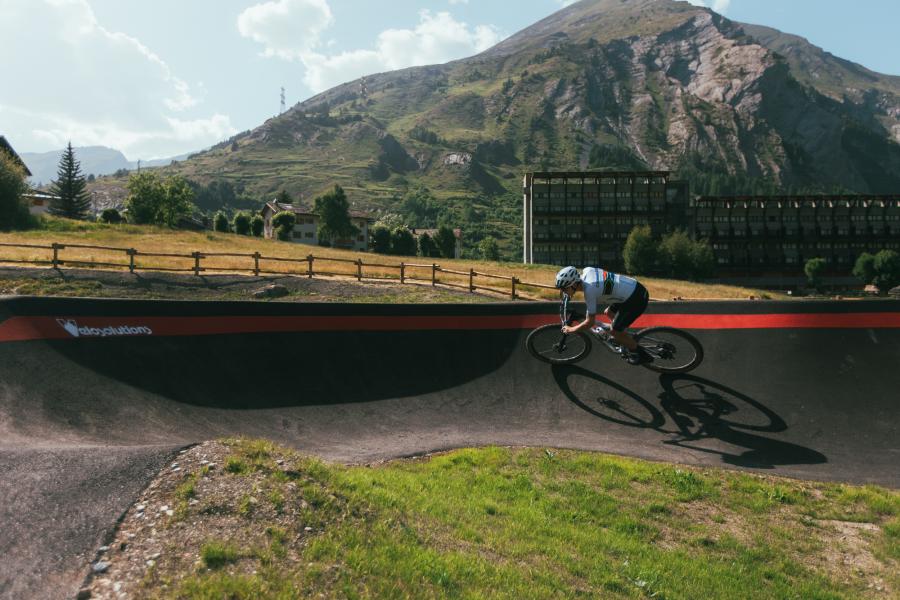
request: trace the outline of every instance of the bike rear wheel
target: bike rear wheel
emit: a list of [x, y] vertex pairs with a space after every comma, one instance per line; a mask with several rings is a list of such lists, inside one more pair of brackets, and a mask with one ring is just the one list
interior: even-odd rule
[[578, 332], [574, 334], [562, 334], [560, 324], [549, 324], [537, 328], [530, 333], [526, 340], [526, 346], [529, 352], [536, 358], [542, 361], [553, 364], [571, 364], [582, 360], [589, 354], [592, 347], [590, 340], [584, 332]]
[[645, 351], [653, 357], [654, 361], [641, 365], [651, 370], [662, 373], [685, 373], [691, 371], [701, 364], [704, 354], [702, 346], [696, 338], [687, 332], [672, 327], [654, 327], [640, 331], [634, 335], [635, 340]]

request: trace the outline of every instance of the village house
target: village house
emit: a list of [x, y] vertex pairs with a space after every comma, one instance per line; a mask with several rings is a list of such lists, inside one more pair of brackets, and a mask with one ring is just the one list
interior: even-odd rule
[[[297, 204], [286, 204], [274, 200], [266, 203], [261, 213], [265, 222], [264, 234], [266, 238], [276, 238], [272, 220], [277, 213], [284, 211], [290, 212], [295, 215], [296, 220], [290, 241], [312, 245], [319, 245], [318, 232], [320, 217], [309, 207]], [[350, 210], [350, 221], [358, 230], [357, 235], [352, 239], [341, 239], [332, 241], [332, 247], [361, 251], [367, 251], [369, 247], [369, 237], [371, 226], [376, 220], [366, 213]]]

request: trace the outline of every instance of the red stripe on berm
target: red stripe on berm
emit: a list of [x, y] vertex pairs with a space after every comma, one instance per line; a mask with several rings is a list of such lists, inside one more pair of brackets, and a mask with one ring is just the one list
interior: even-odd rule
[[[169, 336], [195, 336], [251, 333], [341, 331], [487, 330], [506, 330], [529, 329], [556, 321], [552, 315], [510, 315], [506, 316], [291, 316], [141, 317], [17, 316], [0, 323], [0, 342], [46, 339], [71, 339], [75, 337], [104, 337], [103, 330], [110, 331], [108, 337]], [[685, 329], [716, 330], [741, 329], [787, 329], [834, 328], [847, 329], [870, 328], [900, 328], [900, 312], [885, 313], [711, 314], [644, 314], [632, 327], [671, 326]], [[98, 332], [75, 336], [64, 327], [64, 322], [70, 322], [70, 328], [99, 330]], [[129, 333], [145, 327], [152, 333]], [[123, 327], [123, 333], [115, 331]]]

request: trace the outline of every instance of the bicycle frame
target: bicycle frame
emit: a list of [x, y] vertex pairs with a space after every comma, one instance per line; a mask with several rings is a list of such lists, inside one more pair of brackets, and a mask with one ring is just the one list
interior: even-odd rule
[[[621, 354], [622, 348], [620, 344], [614, 340], [609, 333], [612, 327], [602, 322], [596, 322], [596, 326], [590, 330], [594, 337], [601, 341], [608, 350], [615, 354]], [[570, 299], [568, 293], [562, 292], [562, 298], [560, 306], [560, 314], [561, 326], [566, 326], [571, 322], [577, 318], [574, 312], [570, 315], [568, 313], [568, 303]], [[563, 333], [558, 345], [561, 351], [565, 349], [565, 340], [568, 334]]]

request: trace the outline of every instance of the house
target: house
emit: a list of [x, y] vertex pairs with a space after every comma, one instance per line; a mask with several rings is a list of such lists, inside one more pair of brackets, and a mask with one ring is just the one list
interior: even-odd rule
[[4, 136], [0, 135], [0, 150], [7, 152], [7, 154], [11, 156], [13, 160], [19, 164], [23, 169], [25, 173], [29, 178], [32, 174], [25, 164], [9, 143]]
[[46, 192], [44, 192], [33, 190], [22, 195], [29, 207], [29, 212], [33, 215], [39, 215], [45, 213], [49, 208], [52, 201], [58, 197], [54, 195]]
[[[457, 259], [461, 257], [461, 229], [456, 228], [452, 230], [455, 238], [454, 256], [452, 257]], [[434, 239], [439, 229], [421, 229], [411, 228], [411, 232], [418, 242], [418, 238], [423, 234], [427, 234], [430, 238]]]
[[[286, 204], [274, 200], [266, 203], [261, 212], [265, 222], [264, 234], [266, 238], [275, 238], [275, 232], [271, 221], [277, 213], [284, 211], [292, 212], [296, 219], [292, 234], [291, 241], [312, 245], [319, 245], [319, 239], [317, 234], [320, 218], [311, 208], [298, 204]], [[369, 235], [371, 227], [376, 220], [366, 213], [350, 210], [350, 221], [359, 231], [354, 239], [347, 239], [333, 240], [332, 247], [361, 251], [367, 251], [369, 247]]]

